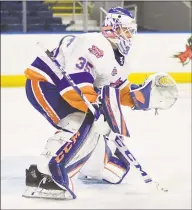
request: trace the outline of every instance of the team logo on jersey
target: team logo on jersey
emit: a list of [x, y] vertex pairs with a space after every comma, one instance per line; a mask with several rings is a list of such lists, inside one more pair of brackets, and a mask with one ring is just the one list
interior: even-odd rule
[[183, 66], [189, 63], [190, 61], [191, 59], [192, 61], [192, 35], [188, 40], [186, 45], [185, 48], [186, 48], [185, 51], [181, 52], [180, 52], [172, 57], [177, 58], [178, 58], [180, 62]]
[[117, 69], [118, 68], [114, 67], [111, 73], [112, 76], [115, 76], [117, 73]]
[[93, 47], [88, 49], [90, 53], [91, 53], [97, 57], [98, 58], [100, 58], [104, 56], [104, 54], [103, 50], [101, 50], [97, 47], [94, 45], [91, 46]]

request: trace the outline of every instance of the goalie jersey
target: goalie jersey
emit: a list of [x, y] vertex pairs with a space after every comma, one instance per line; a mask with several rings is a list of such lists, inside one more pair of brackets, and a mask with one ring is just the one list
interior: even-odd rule
[[[118, 51], [113, 49], [110, 42], [100, 33], [87, 33], [76, 36], [70, 36], [70, 39], [62, 39], [58, 47], [53, 50], [54, 55], [58, 61], [64, 68], [66, 72], [80, 89], [90, 102], [95, 102], [97, 98], [97, 92], [94, 90], [101, 88], [107, 84], [120, 89], [120, 104], [133, 107], [133, 102], [129, 93], [129, 84], [127, 80], [127, 68], [125, 67], [124, 58]], [[60, 71], [50, 59], [46, 56], [39, 55], [25, 71], [25, 74], [28, 79], [51, 83], [52, 85], [56, 86], [60, 94], [63, 98], [66, 101], [73, 107], [84, 112], [87, 112], [87, 106], [80, 97], [65, 79]]]

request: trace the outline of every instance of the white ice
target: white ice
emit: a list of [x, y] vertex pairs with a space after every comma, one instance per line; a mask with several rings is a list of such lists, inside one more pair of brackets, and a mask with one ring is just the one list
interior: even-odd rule
[[132, 169], [122, 184], [118, 185], [90, 184], [84, 184], [76, 179], [76, 188], [77, 200], [61, 201], [38, 199], [28, 199], [21, 196], [25, 189], [25, 170], [31, 163], [35, 163], [37, 157], [40, 153], [48, 137], [54, 133], [55, 129], [31, 106], [26, 97], [24, 88], [2, 88], [1, 93], [1, 178], [1, 209], [9, 209], [84, 209], [183, 209], [191, 209], [191, 104], [191, 85], [185, 85], [179, 85], [180, 92], [180, 96], [174, 107], [168, 110], [159, 112], [159, 115], [155, 116], [153, 112], [133, 111], [123, 107], [124, 113], [131, 136], [127, 143], [129, 148], [144, 168], [153, 179], [158, 181], [162, 186], [169, 189], [169, 193], [162, 193], [152, 189], [148, 184], [143, 183], [136, 170]]

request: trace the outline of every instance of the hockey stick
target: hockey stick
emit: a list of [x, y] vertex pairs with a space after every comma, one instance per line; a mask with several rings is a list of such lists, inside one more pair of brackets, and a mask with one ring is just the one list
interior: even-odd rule
[[39, 42], [37, 44], [41, 47], [46, 54], [56, 66], [62, 73], [64, 77], [68, 82], [74, 89], [85, 102], [87, 105], [90, 111], [92, 112], [96, 119], [98, 118], [98, 114], [94, 107], [91, 104], [88, 100], [82, 93], [81, 91], [73, 81], [70, 76], [66, 73], [64, 69], [55, 58], [52, 52], [51, 52], [47, 49]]
[[140, 164], [127, 147], [122, 140], [123, 136], [116, 134], [115, 141], [113, 138], [112, 141], [114, 141], [116, 146], [119, 150], [121, 153], [130, 164], [134, 165], [134, 166], [137, 170], [145, 183], [150, 183], [154, 185], [157, 189], [162, 191], [164, 192], [168, 192], [168, 189], [160, 187], [159, 183], [153, 180], [152, 179], [142, 167]]
[[[159, 189], [164, 192], [166, 192], [169, 190], [159, 187], [159, 183], [156, 182], [151, 179], [148, 174], [144, 171], [142, 167], [133, 155], [129, 150], [122, 140], [123, 136], [121, 136], [118, 134], [116, 134], [115, 140], [113, 140], [119, 150], [128, 162], [135, 166], [135, 167], [143, 179], [145, 183], [150, 183], [154, 184], [157, 189]], [[50, 59], [55, 65], [62, 73], [65, 78], [74, 89], [80, 96], [84, 101], [88, 107], [91, 112], [92, 112], [96, 119], [98, 119], [99, 114], [95, 108], [93, 106], [83, 94], [76, 84], [75, 84], [71, 78], [66, 72], [64, 69], [59, 63], [54, 56], [52, 52], [51, 52], [38, 42], [38, 44]]]

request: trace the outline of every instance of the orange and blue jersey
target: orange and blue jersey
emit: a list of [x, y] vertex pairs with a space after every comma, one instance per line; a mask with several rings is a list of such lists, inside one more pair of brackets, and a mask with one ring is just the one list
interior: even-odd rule
[[[133, 103], [129, 91], [129, 83], [126, 78], [121, 75], [124, 65], [124, 61], [120, 55], [112, 49], [111, 44], [99, 33], [92, 33], [90, 34], [83, 34], [76, 38], [69, 44], [62, 44], [54, 50], [54, 54], [59, 63], [63, 66], [71, 78], [88, 100], [92, 103], [96, 101], [98, 95], [95, 89], [98, 88], [98, 89], [110, 84], [116, 88], [120, 89], [120, 104], [132, 107]], [[87, 112], [88, 110], [87, 106], [78, 94], [63, 76], [59, 69], [55, 65], [47, 56], [39, 55], [25, 71], [25, 74], [28, 79], [26, 85], [27, 96], [31, 103], [44, 115], [50, 117], [49, 121], [53, 122], [55, 125], [63, 117], [68, 115], [72, 110], [75, 111]]]

